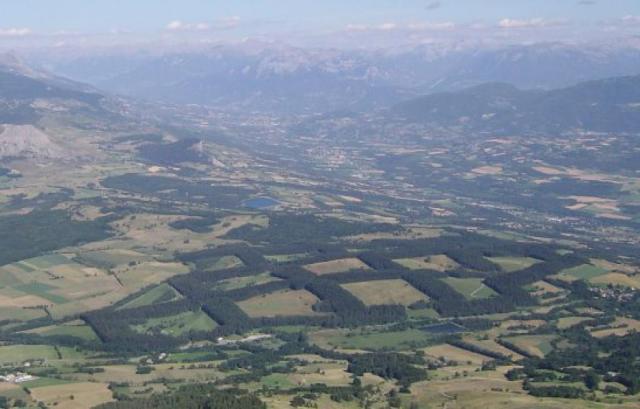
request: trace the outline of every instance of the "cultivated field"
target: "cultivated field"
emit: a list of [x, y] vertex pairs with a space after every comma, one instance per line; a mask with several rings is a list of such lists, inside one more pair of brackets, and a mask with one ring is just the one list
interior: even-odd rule
[[458, 268], [459, 264], [445, 255], [435, 255], [431, 256], [399, 259], [392, 260], [395, 262], [409, 269], [414, 270], [428, 269], [442, 272], [452, 270]]
[[629, 276], [629, 275], [621, 273], [610, 273], [595, 277], [589, 280], [592, 284], [611, 285], [618, 286], [623, 286], [635, 289], [640, 289], [640, 276], [638, 275]]
[[486, 299], [498, 295], [495, 291], [488, 287], [483, 283], [483, 279], [479, 278], [464, 278], [448, 277], [442, 280], [468, 299]]
[[493, 360], [492, 358], [480, 354], [465, 350], [449, 344], [443, 344], [423, 349], [424, 353], [428, 356], [434, 359], [444, 359], [450, 362], [456, 362], [460, 364], [467, 364], [480, 365], [485, 362]]
[[504, 271], [508, 272], [512, 272], [522, 270], [541, 262], [541, 261], [533, 258], [527, 257], [491, 257], [487, 258], [494, 263], [499, 265]]
[[31, 389], [31, 394], [34, 399], [44, 403], [49, 407], [57, 407], [67, 409], [85, 409], [93, 407], [102, 403], [108, 402], [113, 400], [112, 393], [108, 388], [108, 384], [104, 383], [97, 383], [85, 382], [72, 384], [45, 386]]
[[614, 323], [608, 325], [608, 328], [604, 329], [595, 329], [591, 331], [592, 336], [598, 338], [602, 338], [613, 335], [618, 336], [623, 336], [628, 334], [634, 331], [640, 331], [640, 321], [634, 319], [622, 317], [617, 317]]
[[523, 336], [508, 337], [504, 339], [531, 355], [539, 357], [543, 357], [553, 349], [551, 343], [557, 336], [552, 335], [521, 335]]
[[366, 270], [370, 269], [367, 265], [357, 258], [348, 258], [311, 264], [304, 266], [304, 268], [318, 275], [323, 275], [337, 273], [342, 273], [354, 270]]
[[296, 291], [290, 290], [285, 290], [255, 297], [237, 303], [240, 308], [251, 317], [299, 316], [314, 315], [318, 315], [312, 308], [319, 300], [312, 294], [305, 290], [300, 290]]
[[345, 284], [341, 286], [361, 300], [366, 305], [403, 305], [408, 306], [417, 302], [426, 300], [427, 298], [424, 294], [417, 290], [404, 280], [398, 279], [392, 280], [380, 280]]

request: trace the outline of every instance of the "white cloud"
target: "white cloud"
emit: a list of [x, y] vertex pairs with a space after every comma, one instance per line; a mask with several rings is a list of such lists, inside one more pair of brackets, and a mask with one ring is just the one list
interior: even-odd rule
[[554, 26], [560, 25], [563, 21], [555, 20], [548, 20], [540, 18], [534, 18], [526, 20], [514, 19], [505, 18], [501, 20], [498, 24], [499, 27], [509, 29], [516, 28], [536, 28]]
[[387, 31], [393, 30], [399, 27], [398, 26], [396, 23], [391, 22], [387, 22], [381, 24], [376, 27], [378, 30]]
[[345, 30], [351, 32], [359, 32], [392, 31], [399, 31], [403, 30], [414, 31], [438, 31], [455, 29], [457, 27], [455, 23], [451, 22], [419, 22], [398, 24], [393, 22], [387, 22], [377, 25], [355, 24], [349, 24], [345, 26]]
[[28, 28], [0, 28], [0, 37], [22, 37], [30, 35], [33, 32]]
[[412, 23], [407, 26], [408, 29], [416, 31], [427, 31], [432, 30], [436, 31], [443, 30], [451, 30], [456, 28], [456, 24], [452, 22], [439, 22], [437, 23]]
[[632, 15], [627, 15], [622, 18], [622, 21], [625, 23], [633, 24], [640, 23], [640, 16]]
[[231, 29], [237, 27], [240, 23], [241, 19], [237, 16], [233, 16], [210, 22], [204, 22], [188, 23], [178, 20], [171, 21], [165, 28], [169, 31], [199, 31], [222, 30]]

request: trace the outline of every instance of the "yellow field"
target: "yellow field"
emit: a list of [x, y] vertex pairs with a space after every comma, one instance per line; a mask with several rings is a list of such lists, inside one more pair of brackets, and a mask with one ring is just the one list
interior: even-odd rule
[[541, 296], [547, 294], [558, 294], [563, 292], [564, 290], [545, 281], [539, 281], [532, 284], [536, 291], [532, 294], [536, 296]]
[[307, 367], [301, 367], [294, 373], [288, 376], [291, 382], [298, 386], [307, 386], [321, 383], [330, 386], [343, 386], [348, 385], [351, 381], [351, 375], [346, 370], [346, 365], [326, 364], [320, 365], [311, 365]]
[[631, 276], [621, 273], [609, 273], [604, 275], [592, 278], [590, 282], [594, 284], [601, 284], [608, 285], [608, 284], [624, 286], [635, 289], [640, 289], [640, 276], [635, 275]]
[[507, 341], [513, 344], [531, 355], [539, 357], [543, 357], [553, 349], [550, 344], [556, 337], [553, 335], [521, 335], [523, 336], [518, 336], [506, 338]]
[[640, 331], [640, 321], [634, 319], [623, 317], [618, 317], [612, 325], [611, 323], [612, 328], [610, 329], [596, 330], [591, 332], [592, 336], [599, 338], [603, 338], [612, 335], [619, 336], [623, 336], [628, 334], [634, 331]]
[[558, 320], [557, 324], [557, 328], [562, 330], [570, 328], [583, 322], [592, 319], [589, 317], [571, 316], [569, 317], [563, 317], [559, 319]]
[[400, 259], [392, 260], [395, 262], [407, 268], [414, 270], [426, 269], [443, 272], [455, 269], [459, 267], [459, 264], [445, 255], [434, 255], [432, 256]]
[[33, 399], [43, 402], [49, 407], [55, 406], [60, 408], [69, 409], [85, 409], [93, 407], [103, 403], [113, 401], [112, 393], [108, 388], [108, 384], [104, 383], [94, 383], [86, 382], [82, 383], [47, 386], [32, 389], [31, 392]]
[[521, 382], [512, 382], [505, 380], [502, 374], [497, 372], [481, 372], [481, 373], [455, 379], [428, 381], [414, 384], [411, 388], [411, 401], [416, 402], [419, 408], [445, 408], [452, 409], [456, 408], [473, 409], [630, 409], [638, 407], [638, 401], [619, 404], [607, 404], [582, 400], [546, 398], [539, 398], [528, 395], [522, 389]]
[[466, 342], [492, 352], [499, 353], [512, 358], [512, 360], [517, 361], [525, 357], [516, 352], [509, 349], [505, 347], [491, 339], [485, 340], [481, 340], [470, 337], [463, 338], [465, 342]]
[[[318, 408], [327, 409], [357, 409], [361, 407], [357, 401], [347, 402], [344, 401], [340, 402], [336, 402], [330, 399], [329, 396], [321, 395], [316, 402]], [[262, 399], [266, 404], [268, 409], [294, 409], [290, 404], [292, 397], [291, 395], [273, 395]]]
[[[116, 380], [120, 382], [126, 382], [132, 385], [141, 385], [161, 379], [182, 380], [186, 380], [192, 382], [210, 382], [222, 378], [221, 374], [218, 370], [209, 368], [198, 368], [188, 369], [190, 365], [178, 364], [163, 364], [151, 365], [155, 370], [148, 374], [136, 374], [136, 367], [133, 365], [116, 365], [103, 367], [104, 372], [92, 374], [75, 374], [71, 377], [77, 381], [100, 382], [108, 382]], [[210, 363], [217, 367], [218, 362], [201, 362], [206, 365]]]
[[613, 272], [619, 272], [632, 275], [636, 273], [640, 273], [640, 268], [636, 266], [625, 264], [610, 262], [606, 260], [598, 259], [591, 259], [591, 264]]
[[397, 279], [391, 280], [380, 280], [345, 284], [341, 286], [363, 302], [366, 306], [379, 305], [401, 305], [408, 306], [422, 300], [428, 299], [424, 294], [417, 290], [404, 280]]
[[140, 263], [133, 266], [120, 266], [115, 272], [123, 285], [133, 292], [153, 284], [159, 283], [177, 275], [189, 273], [189, 268], [182, 263], [172, 262], [166, 262], [150, 261]]
[[316, 263], [304, 266], [304, 268], [318, 275], [322, 275], [347, 272], [353, 270], [367, 270], [371, 269], [367, 265], [357, 258], [348, 258], [344, 259], [334, 260], [331, 261]]
[[311, 309], [320, 300], [311, 293], [305, 290], [284, 290], [268, 294], [254, 297], [237, 303], [240, 308], [251, 317], [299, 316], [320, 315]]
[[396, 233], [384, 232], [367, 233], [359, 235], [350, 236], [346, 237], [346, 240], [355, 241], [364, 241], [364, 242], [376, 240], [389, 239], [400, 240], [405, 239], [407, 240], [421, 238], [438, 238], [442, 233], [442, 229], [419, 226], [421, 227], [410, 227], [407, 232], [408, 233], [397, 235]]
[[454, 361], [460, 364], [465, 364], [469, 363], [475, 365], [479, 365], [493, 360], [492, 358], [456, 347], [448, 344], [441, 345], [430, 347], [423, 349], [426, 355], [435, 359], [445, 358], [448, 361]]
[[129, 217], [113, 223], [113, 227], [121, 233], [120, 241], [125, 240], [133, 244], [147, 248], [164, 249], [167, 254], [179, 249], [183, 251], [194, 251], [203, 249], [212, 244], [221, 244], [226, 241], [221, 238], [235, 228], [250, 224], [261, 226], [268, 226], [268, 220], [265, 216], [240, 214], [225, 217], [217, 224], [212, 227], [212, 231], [207, 233], [196, 233], [186, 230], [179, 230], [171, 228], [169, 224], [176, 221], [189, 218], [185, 216], [147, 214], [139, 214], [134, 217]]
[[503, 169], [501, 166], [494, 166], [486, 165], [488, 166], [483, 166], [472, 169], [472, 173], [478, 174], [481, 175], [498, 175], [502, 173]]

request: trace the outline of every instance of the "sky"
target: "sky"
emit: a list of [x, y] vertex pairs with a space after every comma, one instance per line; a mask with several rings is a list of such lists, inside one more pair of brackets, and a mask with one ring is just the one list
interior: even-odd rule
[[547, 36], [584, 38], [584, 34], [601, 35], [619, 31], [636, 35], [640, 22], [640, 0], [229, 0], [225, 1], [211, 0], [0, 0], [0, 43], [24, 44], [45, 43], [49, 44], [109, 42], [113, 44], [133, 41], [210, 40], [238, 40], [243, 38], [304, 39], [311, 42], [346, 42], [351, 37], [355, 43], [365, 38], [379, 40], [384, 32], [386, 39], [410, 35], [414, 40], [436, 38], [431, 32], [446, 32], [449, 37], [470, 37], [476, 35], [473, 30], [484, 30], [487, 36], [504, 35], [505, 29], [522, 38], [543, 39]]

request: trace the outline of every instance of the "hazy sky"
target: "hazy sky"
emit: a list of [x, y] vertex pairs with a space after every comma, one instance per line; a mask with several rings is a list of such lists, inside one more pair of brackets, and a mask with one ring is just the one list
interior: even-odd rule
[[318, 36], [349, 32], [391, 33], [398, 30], [419, 31], [466, 31], [469, 27], [500, 30], [556, 30], [561, 27], [579, 37], [581, 32], [601, 30], [606, 33], [624, 26], [626, 31], [635, 30], [640, 26], [640, 0], [383, 0], [123, 0], [0, 0], [0, 42], [28, 38], [58, 37], [113, 36], [156, 39], [174, 35], [228, 39], [299, 32]]

